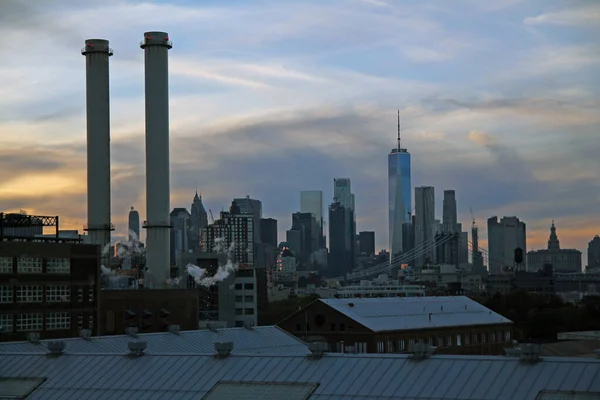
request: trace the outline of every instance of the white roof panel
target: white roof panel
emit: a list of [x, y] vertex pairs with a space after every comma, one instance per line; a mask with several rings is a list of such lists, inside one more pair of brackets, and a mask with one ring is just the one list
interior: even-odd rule
[[[148, 343], [148, 352], [154, 354], [206, 354], [214, 352], [214, 342], [234, 342], [233, 354], [309, 354], [306, 344], [294, 336], [275, 326], [261, 326], [250, 329], [244, 328], [232, 328], [209, 330], [182, 331], [178, 333], [170, 333], [166, 332], [142, 334], [134, 336], [122, 335], [93, 337], [88, 340], [81, 338], [55, 339], [50, 341], [57, 341], [66, 342], [66, 353], [121, 353], [126, 350], [129, 342], [141, 340]], [[0, 353], [48, 353], [46, 345], [49, 340], [43, 340], [37, 344], [29, 342], [0, 342]]]
[[64, 354], [56, 357], [43, 354], [0, 354], [0, 376], [7, 378], [45, 378], [44, 382], [28, 396], [28, 400], [126, 399], [131, 400], [198, 400], [227, 383], [225, 389], [232, 389], [232, 385], [252, 387], [255, 396], [248, 399], [260, 398], [260, 389], [274, 397], [289, 392], [288, 400], [298, 398], [314, 389], [308, 400], [346, 400], [371, 399], [400, 400], [450, 399], [459, 400], [536, 400], [544, 390], [547, 398], [596, 399], [600, 394], [600, 360], [583, 358], [544, 358], [536, 363], [523, 362], [516, 358], [495, 356], [435, 356], [422, 360], [412, 360], [405, 354], [326, 354], [319, 359], [302, 355], [231, 355], [222, 359], [211, 355], [186, 355], [146, 354], [136, 358], [123, 354]]
[[336, 299], [319, 299], [324, 303], [375, 332], [388, 331], [424, 329], [449, 327], [502, 324], [512, 324], [510, 320], [498, 314], [466, 296], [445, 296], [441, 297], [403, 297]]

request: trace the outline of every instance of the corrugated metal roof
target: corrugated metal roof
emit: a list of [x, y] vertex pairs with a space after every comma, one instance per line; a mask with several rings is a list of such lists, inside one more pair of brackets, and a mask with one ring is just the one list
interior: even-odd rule
[[38, 354], [0, 354], [0, 377], [43, 377], [48, 379], [29, 396], [27, 400], [43, 400], [118, 399], [139, 400], [168, 399], [173, 400], [200, 399], [220, 381], [271, 383], [314, 383], [319, 385], [309, 400], [367, 399], [405, 400], [416, 399], [491, 400], [534, 400], [541, 391], [594, 392], [600, 394], [600, 360], [592, 359], [546, 358], [535, 364], [522, 363], [517, 358], [485, 356], [436, 356], [420, 361], [411, 360], [406, 355], [364, 354], [327, 354], [319, 359], [296, 355], [231, 355], [225, 358], [203, 355], [145, 355], [138, 357], [119, 355], [66, 354], [56, 357]]
[[[214, 352], [214, 342], [234, 342], [234, 348], [233, 353], [242, 354], [309, 354], [306, 344], [292, 335], [275, 326], [260, 326], [252, 329], [238, 328], [218, 329], [214, 331], [208, 330], [182, 331], [176, 334], [163, 332], [157, 333], [140, 334], [135, 337], [124, 335], [113, 336], [93, 337], [88, 341], [81, 338], [58, 339], [58, 341], [66, 342], [66, 353], [122, 353], [127, 350], [129, 342], [137, 340], [147, 341], [149, 354], [209, 354]], [[0, 343], [0, 353], [47, 353], [46, 343], [50, 340], [46, 340], [36, 344], [29, 342], [8, 342]]]
[[319, 299], [324, 303], [375, 332], [384, 331], [407, 330], [448, 327], [497, 324], [509, 324], [513, 322], [465, 296], [443, 296], [441, 297], [405, 297], [334, 299]]

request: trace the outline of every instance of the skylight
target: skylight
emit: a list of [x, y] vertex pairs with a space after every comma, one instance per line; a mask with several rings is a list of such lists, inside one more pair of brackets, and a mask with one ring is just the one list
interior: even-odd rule
[[260, 400], [307, 400], [318, 386], [316, 383], [311, 384], [264, 382], [227, 382], [223, 381], [217, 383], [203, 398], [203, 400]]
[[45, 378], [0, 378], [0, 399], [26, 399], [28, 395], [34, 391], [40, 384], [44, 382]]

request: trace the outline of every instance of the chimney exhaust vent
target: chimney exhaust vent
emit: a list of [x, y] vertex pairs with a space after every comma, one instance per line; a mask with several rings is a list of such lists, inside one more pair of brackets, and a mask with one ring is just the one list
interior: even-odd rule
[[231, 352], [233, 350], [234, 344], [233, 342], [214, 342], [214, 347], [217, 353], [217, 357], [222, 358], [227, 357]]
[[55, 355], [56, 356], [61, 355], [64, 351], [66, 347], [66, 343], [62, 341], [51, 341], [47, 343], [47, 347], [51, 355]]
[[323, 356], [327, 350], [327, 344], [322, 342], [313, 342], [307, 344], [308, 349], [311, 353], [312, 358], [319, 358]]
[[143, 355], [147, 347], [147, 342], [145, 341], [136, 341], [134, 342], [128, 342], [128, 347], [130, 351], [130, 355], [135, 356], [139, 356]]

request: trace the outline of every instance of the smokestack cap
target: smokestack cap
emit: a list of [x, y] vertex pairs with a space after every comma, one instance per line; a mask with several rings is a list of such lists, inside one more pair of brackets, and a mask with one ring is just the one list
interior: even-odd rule
[[140, 48], [144, 49], [148, 46], [162, 46], [168, 49], [172, 49], [172, 42], [169, 37], [168, 33], [164, 32], [156, 31], [153, 31], [144, 33], [144, 38], [140, 44]]
[[110, 56], [114, 55], [113, 54], [113, 50], [109, 47], [109, 41], [105, 39], [86, 39], [84, 46], [81, 51], [82, 55], [86, 55], [90, 53], [106, 53]]

